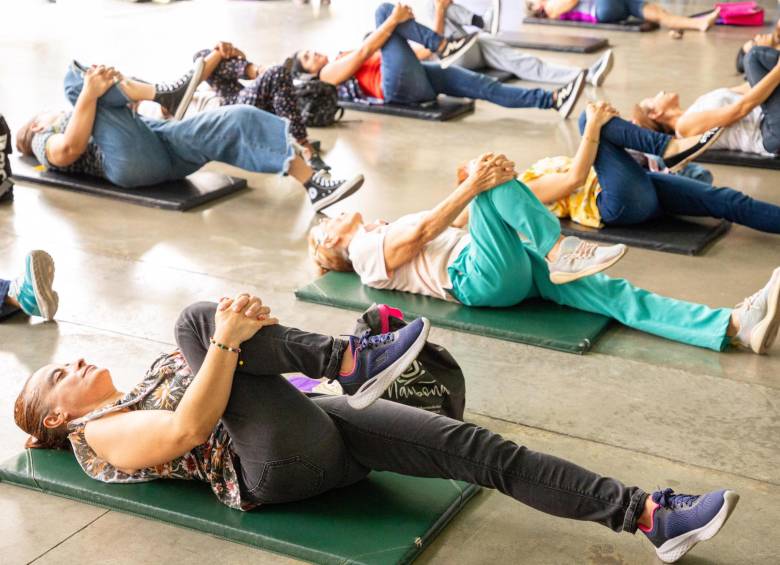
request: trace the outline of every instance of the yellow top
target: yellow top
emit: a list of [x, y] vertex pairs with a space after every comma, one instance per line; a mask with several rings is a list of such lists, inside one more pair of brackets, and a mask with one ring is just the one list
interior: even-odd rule
[[[596, 199], [601, 190], [595, 171], [592, 167], [585, 182], [585, 183], [569, 195], [547, 207], [559, 218], [568, 218], [577, 223], [588, 227], [599, 228], [603, 227], [599, 211], [596, 203]], [[527, 183], [544, 175], [554, 173], [565, 173], [570, 169], [572, 162], [571, 157], [559, 156], [542, 159], [535, 163], [522, 174], [521, 181]]]

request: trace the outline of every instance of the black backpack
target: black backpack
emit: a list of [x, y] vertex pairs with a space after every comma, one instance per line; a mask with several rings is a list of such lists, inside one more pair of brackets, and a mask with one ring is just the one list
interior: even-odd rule
[[[427, 341], [418, 357], [390, 387], [382, 396], [382, 398], [447, 416], [462, 421], [465, 407], [465, 378], [457, 362], [445, 348]], [[368, 331], [370, 336], [390, 331], [396, 331], [406, 325], [401, 312], [386, 305], [373, 304], [358, 320], [353, 334], [359, 336]]]
[[344, 110], [338, 103], [337, 90], [335, 86], [316, 79], [300, 80], [296, 79], [293, 84], [294, 91], [304, 123], [308, 126], [317, 127], [325, 127], [333, 124], [343, 116]]
[[8, 157], [12, 152], [12, 143], [10, 130], [1, 113], [0, 116], [0, 202], [13, 200], [13, 182], [11, 178], [11, 164]]

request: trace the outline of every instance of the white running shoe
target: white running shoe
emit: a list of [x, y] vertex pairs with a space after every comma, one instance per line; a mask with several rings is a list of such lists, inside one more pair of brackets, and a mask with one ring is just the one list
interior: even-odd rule
[[780, 268], [775, 268], [767, 284], [760, 290], [736, 306], [735, 315], [740, 329], [732, 341], [735, 345], [751, 349], [755, 353], [763, 355], [776, 339], [780, 322], [780, 310], [777, 305], [780, 300]]
[[615, 264], [627, 252], [627, 247], [623, 244], [601, 247], [594, 243], [588, 242], [573, 236], [568, 236], [562, 241], [559, 248], [559, 255], [555, 262], [548, 262], [551, 282], [555, 284], [563, 284], [603, 271]]

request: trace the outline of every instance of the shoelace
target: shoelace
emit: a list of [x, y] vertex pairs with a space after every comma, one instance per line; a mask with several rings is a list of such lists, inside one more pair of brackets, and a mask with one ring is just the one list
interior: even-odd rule
[[330, 190], [336, 188], [344, 182], [341, 180], [332, 180], [329, 171], [322, 171], [318, 171], [312, 178], [313, 183], [314, 183], [321, 188]]
[[564, 260], [568, 263], [574, 263], [582, 259], [587, 259], [592, 258], [598, 248], [598, 245], [590, 242], [582, 241], [574, 251], [564, 256]]
[[379, 347], [395, 340], [395, 333], [387, 333], [375, 335], [369, 335], [370, 331], [369, 329], [360, 337], [356, 348], [356, 352]]
[[699, 497], [698, 495], [675, 494], [672, 488], [668, 488], [664, 490], [654, 493], [653, 497], [653, 501], [657, 503], [661, 506], [668, 509], [675, 509], [685, 507], [689, 507], [693, 505]]
[[173, 92], [183, 87], [187, 83], [191, 80], [193, 73], [191, 71], [175, 82], [173, 83], [165, 83], [157, 85], [157, 93], [168, 93]]
[[751, 310], [757, 307], [757, 303], [761, 296], [764, 289], [763, 288], [758, 291], [752, 295], [746, 298], [735, 307], [738, 309], [742, 309], [743, 307], [746, 312]]

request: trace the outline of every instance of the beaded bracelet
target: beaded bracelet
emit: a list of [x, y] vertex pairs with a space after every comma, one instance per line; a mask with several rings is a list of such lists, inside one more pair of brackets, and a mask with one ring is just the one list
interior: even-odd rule
[[238, 354], [242, 353], [240, 348], [234, 348], [221, 343], [214, 341], [216, 340], [212, 337], [210, 338], [210, 342], [213, 346], [214, 345], [223, 350]]

